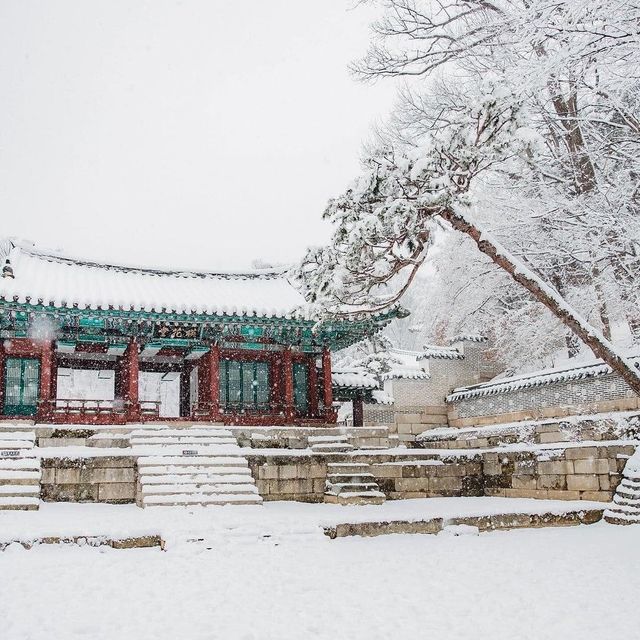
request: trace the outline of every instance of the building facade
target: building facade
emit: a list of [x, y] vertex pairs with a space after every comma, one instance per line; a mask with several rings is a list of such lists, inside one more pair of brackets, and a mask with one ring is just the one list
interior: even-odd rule
[[[351, 344], [382, 328], [395, 314], [319, 323], [298, 291], [292, 286], [284, 270], [261, 270], [239, 273], [169, 271], [91, 262], [44, 252], [17, 242], [1, 241], [0, 246], [2, 273], [0, 280], [0, 419], [29, 418], [41, 422], [107, 424], [173, 419], [252, 425], [313, 424], [335, 423], [331, 382], [331, 351]], [[62, 379], [80, 370], [102, 379], [99, 393], [71, 396]], [[154, 384], [144, 384], [150, 380], [173, 383], [177, 390], [175, 406], [170, 412], [162, 393], [153, 393]]]

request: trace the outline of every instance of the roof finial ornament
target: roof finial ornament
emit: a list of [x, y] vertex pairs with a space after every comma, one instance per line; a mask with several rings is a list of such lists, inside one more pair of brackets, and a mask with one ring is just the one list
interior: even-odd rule
[[5, 278], [9, 278], [13, 279], [15, 278], [12, 266], [10, 260], [7, 256], [5, 263], [5, 264], [2, 270], [2, 277]]

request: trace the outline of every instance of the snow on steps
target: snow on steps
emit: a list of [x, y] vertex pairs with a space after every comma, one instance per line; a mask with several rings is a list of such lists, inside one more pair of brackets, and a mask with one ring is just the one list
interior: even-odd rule
[[611, 524], [640, 524], [640, 447], [638, 447], [635, 452], [629, 459], [626, 464], [623, 473], [623, 477], [614, 495], [613, 501], [609, 508], [604, 512], [604, 519]]
[[155, 427], [137, 429], [131, 432], [130, 439], [134, 455], [138, 456], [139, 482], [138, 492], [140, 506], [168, 506], [173, 505], [196, 506], [235, 504], [242, 505], [262, 503], [246, 459], [234, 436], [226, 429], [209, 429], [194, 426], [182, 428]]
[[6, 427], [0, 431], [0, 510], [37, 510], [39, 506], [40, 484], [41, 473], [40, 466], [40, 459], [34, 454], [35, 432], [31, 430], [23, 430], [15, 431]]
[[366, 463], [330, 463], [326, 466], [328, 471], [324, 501], [328, 503], [336, 503], [345, 505], [352, 504], [382, 504], [386, 499], [385, 494], [381, 492], [370, 469], [370, 465]]
[[314, 453], [324, 454], [343, 453], [353, 450], [355, 448], [349, 442], [348, 437], [343, 435], [328, 435], [324, 436], [309, 436], [308, 440], [309, 446]]

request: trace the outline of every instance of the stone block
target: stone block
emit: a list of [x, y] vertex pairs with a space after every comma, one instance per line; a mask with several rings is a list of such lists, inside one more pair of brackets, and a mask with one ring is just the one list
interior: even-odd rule
[[520, 498], [524, 498], [545, 499], [548, 497], [547, 490], [531, 489], [526, 489], [506, 488], [505, 491], [505, 497]]
[[132, 502], [135, 498], [135, 485], [132, 483], [104, 483], [98, 485], [98, 500], [101, 502]]
[[518, 475], [530, 475], [534, 474], [536, 469], [537, 463], [535, 459], [529, 458], [531, 459], [516, 460], [514, 466], [514, 473]]
[[[93, 483], [131, 483], [135, 482], [135, 468], [130, 468], [123, 467], [119, 468], [99, 468], [86, 470], [88, 478], [88, 482]], [[85, 476], [85, 472], [81, 475]]]
[[537, 480], [537, 488], [543, 489], [566, 490], [567, 486], [566, 479], [566, 475], [540, 475]]
[[585, 500], [589, 500], [601, 502], [611, 502], [613, 495], [613, 493], [609, 491], [586, 491], [581, 494], [581, 499]]
[[547, 492], [548, 499], [563, 500], [576, 500], [580, 499], [580, 493], [577, 491], [559, 490], [549, 489]]
[[429, 479], [429, 492], [435, 492], [448, 491], [457, 492], [462, 490], [462, 477], [436, 477]]
[[55, 471], [55, 482], [60, 485], [67, 484], [76, 484], [80, 482], [80, 468], [57, 468]]
[[39, 438], [38, 443], [40, 447], [58, 447], [81, 446], [85, 446], [87, 443], [85, 438], [59, 437], [57, 438]]
[[41, 484], [53, 484], [55, 481], [55, 469], [50, 467], [41, 469]]
[[415, 492], [399, 492], [395, 491], [390, 493], [386, 496], [392, 500], [398, 500], [418, 498], [425, 498], [428, 494], [425, 492], [413, 491]]
[[529, 489], [534, 490], [538, 488], [536, 476], [532, 475], [514, 475], [512, 478], [512, 489]]
[[308, 477], [316, 479], [320, 478], [324, 480], [327, 474], [327, 469], [326, 465], [318, 464], [309, 464], [308, 467]]
[[289, 464], [287, 465], [282, 465], [278, 466], [278, 478], [281, 480], [290, 480], [294, 479], [298, 477], [298, 469], [297, 465], [293, 464]]
[[465, 463], [446, 463], [440, 466], [440, 465], [436, 467], [436, 477], [442, 478], [451, 477], [464, 477], [466, 473]]
[[379, 465], [372, 465], [371, 469], [371, 473], [377, 478], [399, 478], [403, 477], [403, 465], [387, 465], [381, 464]]
[[569, 475], [567, 478], [567, 489], [571, 491], [598, 491], [600, 487], [599, 483], [598, 476], [594, 475]]
[[427, 492], [430, 487], [430, 483], [437, 479], [419, 478], [400, 478], [396, 480], [395, 485], [396, 491], [407, 492]]
[[558, 442], [566, 442], [571, 440], [569, 434], [559, 431], [554, 431], [556, 432], [542, 433], [538, 434], [537, 441], [541, 444], [553, 443]]
[[609, 472], [609, 461], [606, 459], [594, 459], [591, 458], [587, 459], [579, 459], [574, 461], [574, 469], [576, 474], [605, 474]]
[[42, 499], [46, 501], [65, 502], [98, 502], [98, 485], [84, 484], [77, 483], [69, 484], [57, 484], [52, 484], [42, 485], [41, 491]]
[[505, 497], [505, 489], [503, 488], [485, 488], [484, 493], [486, 496], [493, 497]]
[[485, 462], [483, 466], [483, 473], [488, 476], [496, 476], [502, 474], [502, 465], [498, 463], [492, 462]]
[[600, 474], [602, 475], [598, 475], [599, 485], [600, 489], [608, 491], [612, 488], [609, 474]]
[[568, 460], [582, 459], [595, 458], [599, 457], [598, 454], [598, 449], [595, 447], [572, 447], [565, 450], [565, 458]]
[[259, 494], [262, 496], [268, 495], [270, 491], [271, 482], [268, 480], [256, 480], [256, 486]]
[[555, 461], [542, 461], [537, 463], [537, 470], [540, 475], [565, 475], [574, 473], [574, 465], [573, 461], [561, 460]]
[[295, 480], [282, 480], [278, 481], [278, 493], [287, 494], [308, 494], [314, 492], [313, 480], [303, 479], [297, 479]]
[[90, 458], [85, 458], [80, 461], [82, 467], [91, 469], [98, 468], [115, 468], [128, 467], [133, 468], [136, 464], [136, 459], [131, 456], [98, 456]]
[[264, 464], [264, 465], [258, 467], [258, 477], [265, 480], [272, 479], [278, 479], [279, 475], [277, 466]]

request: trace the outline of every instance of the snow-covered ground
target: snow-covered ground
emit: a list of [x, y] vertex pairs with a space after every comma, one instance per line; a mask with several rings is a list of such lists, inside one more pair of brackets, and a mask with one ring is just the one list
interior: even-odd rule
[[[42, 545], [27, 551], [15, 544], [0, 554], [0, 637], [4, 640], [73, 639], [272, 639], [330, 638], [335, 640], [427, 638], [513, 640], [637, 638], [637, 595], [640, 591], [640, 526], [618, 527], [602, 523], [588, 526], [488, 533], [468, 536], [399, 535], [329, 540], [317, 525], [359, 513], [367, 520], [367, 511], [326, 505], [269, 504], [262, 507], [198, 509], [191, 514], [175, 509], [146, 510], [148, 527], [193, 533], [204, 541], [190, 542], [176, 534], [166, 549], [121, 549]], [[119, 513], [121, 529], [134, 529], [135, 508], [100, 505], [45, 505], [39, 513], [0, 514], [1, 535], [58, 529], [69, 531], [79, 515], [91, 528], [115, 529]], [[431, 500], [391, 506], [400, 518], [429, 509], [442, 515], [454, 509], [457, 514], [496, 510], [499, 504], [478, 499]], [[513, 501], [519, 510], [529, 501]]]

